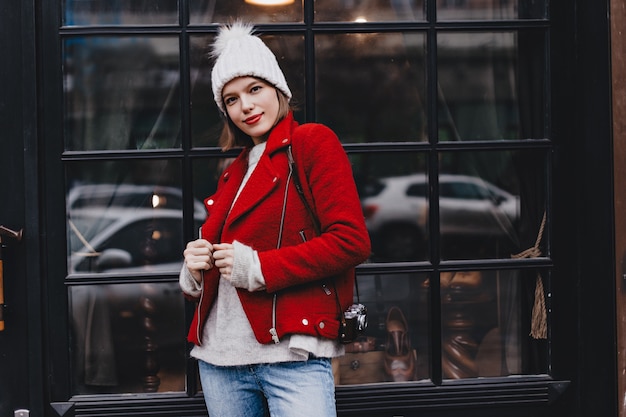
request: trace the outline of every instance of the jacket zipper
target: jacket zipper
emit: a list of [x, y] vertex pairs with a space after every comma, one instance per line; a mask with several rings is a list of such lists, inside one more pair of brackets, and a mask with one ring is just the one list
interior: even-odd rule
[[273, 296], [272, 309], [272, 327], [269, 331], [275, 344], [279, 344], [280, 340], [277, 333], [276, 326], [276, 313], [277, 295], [275, 292]]

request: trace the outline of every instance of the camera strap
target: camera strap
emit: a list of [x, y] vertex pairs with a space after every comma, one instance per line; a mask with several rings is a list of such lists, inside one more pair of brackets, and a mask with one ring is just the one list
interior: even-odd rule
[[[314, 224], [316, 235], [321, 235], [321, 227], [319, 221], [312, 208], [305, 197], [302, 185], [297, 172], [294, 158], [292, 152], [292, 146], [290, 144], [287, 150], [287, 155], [290, 167], [290, 171], [297, 191], [308, 213]], [[334, 277], [333, 276], [332, 282], [338, 309], [340, 321], [342, 326], [345, 327], [346, 323], [345, 315], [339, 299], [338, 293]], [[360, 303], [360, 298], [359, 294], [357, 277], [355, 271], [355, 290], [357, 298], [357, 302]]]

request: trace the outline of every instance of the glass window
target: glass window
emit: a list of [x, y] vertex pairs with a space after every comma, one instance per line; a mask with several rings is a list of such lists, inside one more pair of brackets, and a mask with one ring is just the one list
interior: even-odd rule
[[[511, 254], [527, 249], [535, 241], [538, 230], [537, 220], [542, 218], [546, 188], [536, 188], [532, 184], [545, 184], [544, 170], [545, 156], [542, 152], [524, 151], [486, 151], [482, 152], [442, 152], [439, 157], [441, 173], [438, 177], [438, 190], [429, 195], [432, 182], [428, 180], [426, 154], [414, 153], [352, 154], [354, 171], [372, 244], [372, 262], [422, 261], [429, 259], [438, 238], [441, 260], [464, 259], [509, 258]], [[437, 211], [439, 232], [435, 237], [431, 233], [431, 216], [435, 216], [429, 203], [431, 197], [438, 201]], [[520, 230], [535, 230], [535, 235], [522, 238]], [[528, 207], [523, 216], [522, 207]]]
[[[65, 188], [57, 194], [66, 201], [67, 261], [73, 392], [77, 394], [187, 391], [197, 396], [196, 367], [187, 366], [184, 337], [191, 318], [177, 285], [185, 241], [194, 238], [206, 215], [202, 201], [216, 191], [217, 180], [237, 152], [222, 153], [217, 147], [223, 121], [212, 95], [210, 46], [219, 24], [239, 19], [254, 23], [282, 67], [291, 90], [296, 120], [324, 123], [336, 131], [350, 158], [372, 246], [369, 264], [359, 270], [359, 299], [368, 306], [369, 326], [364, 336], [346, 348], [346, 357], [334, 360], [338, 385], [429, 380], [435, 381], [543, 373], [548, 371], [547, 352], [539, 352], [529, 339], [530, 302], [537, 276], [536, 267], [505, 261], [535, 245], [547, 207], [550, 176], [549, 97], [546, 9], [546, 1], [434, 0], [296, 0], [273, 6], [256, 4], [252, 1], [160, 0], [140, 1], [62, 0], [61, 55], [63, 130], [54, 138], [65, 145], [62, 161]], [[540, 244], [549, 248], [550, 237], [547, 231]]]
[[[544, 210], [546, 187], [534, 187], [533, 184], [546, 184], [544, 170], [546, 159], [542, 152], [526, 151], [487, 151], [483, 152], [446, 152], [441, 154], [441, 172], [438, 179], [439, 185], [439, 228], [441, 259], [464, 259], [509, 258], [511, 254], [521, 252], [535, 243], [539, 225], [536, 219], [541, 219]], [[521, 231], [533, 230], [534, 236], [522, 236]]]
[[258, 23], [299, 22], [303, 22], [303, 0], [242, 0], [238, 1], [226, 0], [189, 0], [190, 16], [190, 24], [197, 24], [220, 23], [228, 23], [232, 21], [234, 17], [246, 21]]
[[149, 25], [166, 24], [173, 25], [178, 23], [178, 1], [174, 0], [119, 0], [115, 1], [109, 0], [62, 0], [63, 22], [64, 26], [87, 26], [110, 25]]
[[[183, 229], [183, 210], [184, 204], [180, 176], [180, 163], [165, 161], [134, 161], [130, 162], [100, 162], [76, 163], [68, 166], [68, 183], [72, 184], [67, 195], [68, 273], [146, 273], [163, 272], [178, 273], [182, 264], [181, 254], [184, 248]], [[196, 227], [202, 223], [206, 214], [201, 201], [193, 201]]]
[[536, 45], [543, 45], [543, 37], [537, 33], [527, 32], [483, 32], [479, 33], [442, 33], [437, 36], [438, 47], [437, 53], [439, 141], [468, 141], [534, 139], [545, 137], [545, 88], [542, 75], [546, 70], [543, 57], [544, 51]]
[[65, 39], [63, 48], [65, 149], [77, 151], [98, 150], [130, 150], [174, 148], [180, 147], [181, 112], [180, 101], [180, 72], [178, 39], [174, 37], [77, 37]]
[[316, 113], [318, 121], [332, 126], [342, 141], [348, 143], [427, 141], [427, 110], [425, 98], [425, 35], [421, 33], [360, 33], [352, 34], [316, 35]]
[[546, 17], [547, 9], [546, 1], [508, 0], [437, 0], [436, 6], [438, 20], [501, 20], [524, 19], [540, 19]]
[[184, 304], [177, 283], [130, 283], [126, 284], [79, 285], [70, 287], [69, 292], [71, 335], [71, 362], [73, 389], [74, 394], [99, 394], [185, 391], [186, 346], [185, 337]]
[[444, 379], [458, 379], [518, 375], [529, 372], [531, 368], [547, 371], [545, 363], [531, 363], [537, 359], [524, 354], [524, 346], [530, 323], [528, 316], [523, 314], [522, 301], [524, 291], [534, 291], [535, 277], [518, 270], [503, 270], [487, 271], [474, 270], [464, 271], [442, 272], [440, 276], [442, 319], [442, 372]]
[[349, 0], [315, 0], [315, 20], [320, 22], [327, 21], [338, 21], [364, 23], [369, 22], [392, 21], [417, 21], [425, 19], [424, 10], [424, 0], [395, 0], [389, 1]]
[[371, 262], [415, 261], [426, 260], [428, 255], [428, 237], [429, 233], [428, 216], [428, 193], [417, 196], [408, 193], [409, 188], [427, 187], [427, 175], [426, 154], [413, 152], [402, 153], [381, 153], [351, 154], [353, 169], [372, 245]]

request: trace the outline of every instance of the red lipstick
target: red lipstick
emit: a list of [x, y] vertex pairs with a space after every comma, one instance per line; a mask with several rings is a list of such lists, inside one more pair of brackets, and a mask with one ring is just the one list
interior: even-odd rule
[[244, 122], [245, 123], [249, 125], [255, 124], [256, 123], [260, 120], [262, 116], [261, 114], [256, 114], [258, 115], [254, 115], [245, 119]]

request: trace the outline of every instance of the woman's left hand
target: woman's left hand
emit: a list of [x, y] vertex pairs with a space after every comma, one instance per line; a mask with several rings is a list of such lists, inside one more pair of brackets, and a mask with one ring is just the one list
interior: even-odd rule
[[214, 266], [218, 268], [222, 276], [226, 279], [230, 281], [232, 275], [234, 260], [234, 248], [233, 244], [225, 243], [218, 244], [213, 244], [213, 252]]

